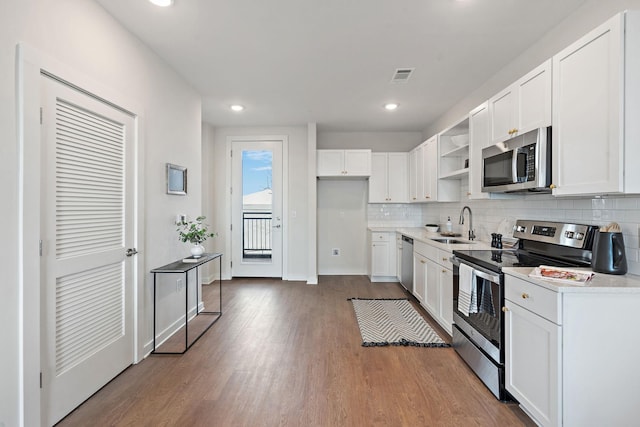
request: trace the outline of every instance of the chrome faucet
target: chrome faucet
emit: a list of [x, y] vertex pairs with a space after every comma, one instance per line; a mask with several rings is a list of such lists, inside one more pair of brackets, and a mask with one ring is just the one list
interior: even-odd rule
[[473, 241], [476, 237], [474, 232], [473, 225], [473, 220], [472, 213], [471, 209], [467, 206], [464, 206], [461, 211], [460, 213], [459, 224], [464, 224], [464, 211], [468, 209], [469, 215], [469, 223], [468, 240]]

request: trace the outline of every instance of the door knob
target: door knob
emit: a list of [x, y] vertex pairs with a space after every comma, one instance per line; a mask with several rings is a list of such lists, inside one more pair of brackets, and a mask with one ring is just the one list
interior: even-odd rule
[[128, 250], [127, 248], [125, 255], [128, 257], [130, 257], [138, 253], [137, 249], [135, 248], [129, 248]]

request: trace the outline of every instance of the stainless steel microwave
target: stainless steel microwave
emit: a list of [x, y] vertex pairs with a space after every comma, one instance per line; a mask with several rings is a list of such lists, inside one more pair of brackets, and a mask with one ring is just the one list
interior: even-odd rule
[[482, 192], [550, 192], [551, 176], [551, 127], [545, 127], [536, 129], [483, 149], [482, 154]]

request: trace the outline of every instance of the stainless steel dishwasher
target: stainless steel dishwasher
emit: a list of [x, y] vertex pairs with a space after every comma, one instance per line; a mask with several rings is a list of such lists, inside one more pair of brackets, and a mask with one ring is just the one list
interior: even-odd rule
[[402, 248], [401, 271], [401, 283], [404, 288], [413, 294], [413, 239], [406, 236], [402, 235]]

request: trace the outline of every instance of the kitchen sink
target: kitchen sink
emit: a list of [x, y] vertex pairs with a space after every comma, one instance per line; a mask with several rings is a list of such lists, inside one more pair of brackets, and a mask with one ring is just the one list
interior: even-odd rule
[[454, 238], [434, 238], [430, 239], [430, 240], [441, 243], [448, 244], [473, 244], [474, 242], [467, 241], [461, 240]]

